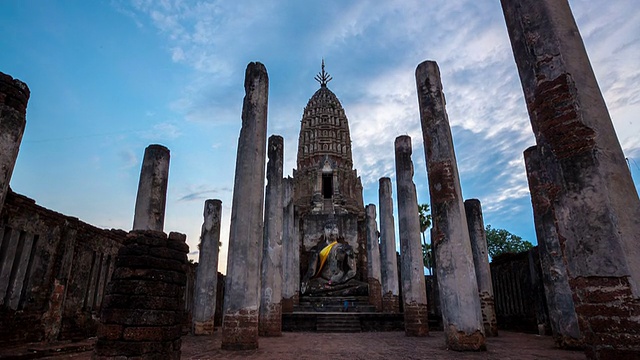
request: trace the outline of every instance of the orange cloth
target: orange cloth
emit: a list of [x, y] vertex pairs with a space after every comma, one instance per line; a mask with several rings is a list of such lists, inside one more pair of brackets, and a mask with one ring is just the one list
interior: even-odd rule
[[334, 241], [322, 249], [319, 254], [320, 258], [320, 264], [314, 276], [318, 275], [321, 271], [331, 250], [337, 243], [337, 241]]

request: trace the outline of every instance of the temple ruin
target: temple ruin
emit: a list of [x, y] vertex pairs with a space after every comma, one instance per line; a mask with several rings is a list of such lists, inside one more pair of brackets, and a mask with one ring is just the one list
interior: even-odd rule
[[399, 135], [395, 141], [395, 173], [399, 247], [396, 243], [391, 177], [379, 179], [379, 204], [364, 205], [362, 182], [354, 166], [348, 118], [337, 96], [327, 86], [332, 79], [323, 65], [316, 79], [320, 86], [303, 109], [293, 176], [283, 178], [283, 138], [275, 134], [267, 139], [269, 77], [265, 65], [252, 61], [246, 69], [231, 218], [227, 274], [224, 279], [217, 273], [222, 203], [218, 200], [205, 201], [199, 265], [188, 264], [186, 236], [177, 232], [163, 232], [169, 165], [169, 149], [156, 143], [146, 148], [140, 176], [132, 231], [101, 229], [37, 205], [35, 201], [10, 190], [9, 185], [24, 130], [30, 90], [24, 83], [0, 72], [0, 328], [0, 347], [33, 342], [53, 343], [96, 338], [91, 347], [95, 359], [147, 358], [180, 359], [184, 334], [217, 337], [219, 351], [256, 350], [260, 341], [270, 341], [288, 331], [339, 332], [400, 331], [419, 342], [439, 331], [448, 350], [467, 351], [491, 350], [491, 341], [505, 329], [552, 335], [557, 348], [583, 349], [589, 359], [628, 359], [640, 357], [640, 202], [573, 17], [566, 0], [501, 0], [536, 142], [524, 155], [539, 246], [526, 252], [502, 256], [489, 263], [480, 200], [463, 198], [439, 68], [435, 61], [425, 61], [416, 68], [416, 84], [434, 224], [435, 276], [424, 276], [411, 138]]

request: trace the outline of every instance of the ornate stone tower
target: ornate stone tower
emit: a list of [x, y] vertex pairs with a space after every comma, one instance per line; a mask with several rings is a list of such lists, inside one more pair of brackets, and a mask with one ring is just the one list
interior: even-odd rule
[[297, 159], [297, 170], [294, 170], [295, 185], [294, 200], [300, 214], [340, 214], [353, 213], [364, 214], [364, 210], [361, 181], [353, 167], [350, 132], [347, 118], [340, 102], [334, 93], [327, 87], [327, 83], [333, 79], [324, 71], [324, 60], [322, 66], [322, 72], [315, 77], [320, 84], [320, 89], [312, 96], [304, 110], [299, 137]]
[[297, 169], [293, 170], [295, 222], [300, 242], [300, 263], [301, 279], [309, 272], [310, 264], [314, 262], [321, 245], [330, 240], [326, 234], [332, 231], [338, 234], [333, 236], [339, 243], [350, 246], [354, 253], [352, 262], [356, 268], [356, 274], [353, 280], [366, 281], [366, 254], [365, 215], [361, 181], [353, 167], [350, 135], [348, 121], [341, 103], [333, 92], [327, 87], [327, 83], [333, 79], [325, 72], [323, 60], [322, 71], [315, 78], [321, 86], [309, 100], [302, 117], [298, 144]]

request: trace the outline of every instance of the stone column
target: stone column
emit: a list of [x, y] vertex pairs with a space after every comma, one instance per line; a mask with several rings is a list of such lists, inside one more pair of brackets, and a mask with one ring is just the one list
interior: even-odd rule
[[424, 145], [428, 176], [435, 235], [432, 239], [435, 249], [440, 300], [442, 305], [443, 325], [446, 336], [447, 345], [450, 349], [460, 351], [486, 349], [473, 259], [466, 220], [453, 143], [447, 115], [438, 66], [434, 61], [425, 61], [416, 68], [416, 77]]
[[26, 109], [30, 94], [29, 89], [26, 84], [6, 74], [0, 72], [0, 214], [1, 212], [7, 195], [12, 174], [18, 154], [22, 138], [26, 124]]
[[543, 284], [552, 332], [556, 345], [561, 348], [581, 348], [583, 345], [571, 289], [569, 283], [556, 224], [556, 217], [554, 206], [559, 188], [544, 169], [537, 147], [533, 146], [524, 151], [524, 156], [534, 215], [534, 221], [536, 230], [539, 254], [541, 263]]
[[194, 335], [212, 335], [214, 331], [214, 319], [216, 306], [217, 290], [217, 278], [219, 251], [220, 229], [222, 210], [222, 200], [214, 199], [205, 200], [204, 211], [204, 222], [202, 226], [199, 253], [199, 259], [194, 287], [194, 296], [192, 322], [192, 331]]
[[387, 177], [379, 178], [379, 196], [380, 218], [380, 254], [381, 262], [382, 294], [382, 302], [383, 312], [399, 313], [399, 292], [395, 234], [395, 227], [393, 213], [392, 188], [391, 179]]
[[488, 256], [487, 244], [481, 204], [478, 199], [469, 199], [464, 201], [464, 205], [469, 234], [479, 294], [482, 318], [484, 328], [485, 336], [490, 337], [498, 336], [498, 329], [495, 310], [494, 295], [490, 268]]
[[93, 359], [126, 359], [130, 358], [143, 359], [180, 359], [184, 306], [183, 297], [186, 284], [187, 256], [189, 248], [184, 234], [170, 233], [169, 238], [164, 232], [150, 231], [132, 231], [128, 235], [124, 245], [119, 251], [116, 260], [115, 269], [103, 303], [94, 351]]
[[282, 311], [288, 313], [293, 312], [293, 307], [299, 303], [300, 274], [299, 255], [300, 257], [299, 240], [295, 228], [294, 214], [293, 193], [294, 185], [293, 178], [288, 177], [283, 180], [283, 232], [282, 275], [283, 279], [282, 300]]
[[268, 94], [268, 74], [263, 64], [256, 62], [248, 63], [245, 75], [245, 94], [242, 115], [242, 126], [238, 143], [229, 240], [227, 275], [225, 283], [222, 335], [222, 349], [239, 350], [256, 349], [258, 345], [258, 317], [260, 282], [260, 262], [262, 251], [265, 162]]
[[428, 336], [428, 314], [424, 268], [420, 238], [420, 225], [416, 190], [413, 181], [413, 171], [411, 139], [409, 136], [400, 136], [395, 139], [395, 154], [399, 227], [399, 234], [401, 250], [401, 275], [405, 330], [406, 336]]
[[559, 190], [554, 206], [558, 234], [582, 334], [588, 347], [587, 356], [595, 358], [640, 357], [640, 201], [577, 27], [567, 0], [502, 0], [503, 10], [537, 145], [543, 156], [543, 166], [557, 182]]
[[261, 268], [261, 293], [259, 319], [259, 336], [282, 336], [282, 311], [281, 307], [282, 295], [282, 248], [283, 226], [283, 137], [276, 135], [269, 137], [268, 144], [267, 181], [266, 191], [263, 248]]
[[141, 171], [135, 207], [133, 230], [146, 230], [163, 231], [165, 212], [168, 181], [170, 154], [169, 149], [161, 145], [155, 144], [148, 146], [145, 150]]
[[374, 305], [377, 312], [382, 312], [382, 307], [381, 273], [380, 260], [380, 255], [377, 224], [376, 219], [376, 208], [374, 204], [370, 204], [365, 207], [366, 217], [367, 251], [367, 265], [369, 292], [369, 304]]

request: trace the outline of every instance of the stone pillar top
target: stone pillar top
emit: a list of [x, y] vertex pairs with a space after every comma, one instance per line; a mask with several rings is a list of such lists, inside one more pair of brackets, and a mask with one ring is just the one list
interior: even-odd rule
[[27, 105], [30, 95], [30, 91], [27, 84], [7, 74], [0, 72], [0, 105], [5, 105], [15, 109], [21, 112], [26, 112]]

